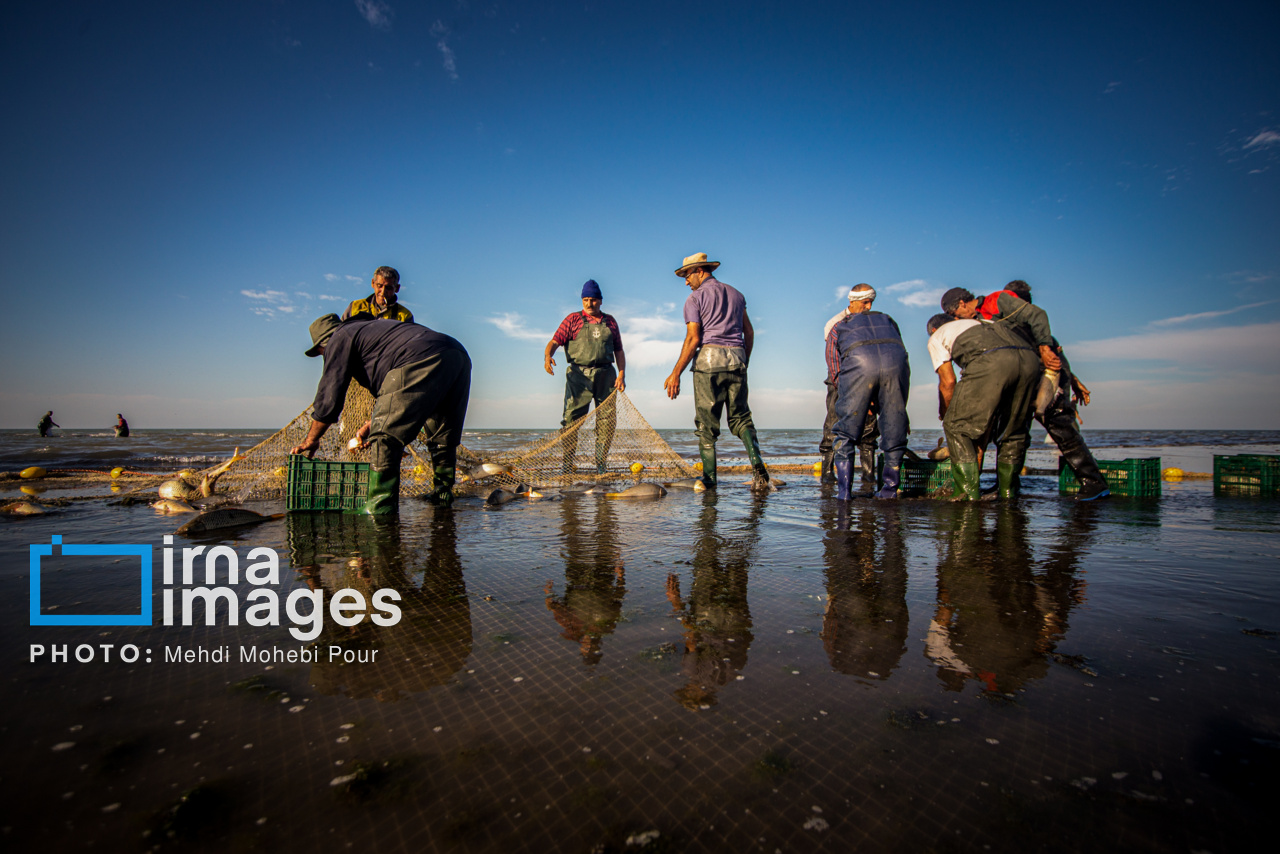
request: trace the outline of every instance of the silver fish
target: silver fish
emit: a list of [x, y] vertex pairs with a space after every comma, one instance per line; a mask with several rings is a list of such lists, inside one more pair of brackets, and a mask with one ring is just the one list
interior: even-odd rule
[[282, 518], [284, 514], [264, 515], [243, 508], [224, 507], [202, 513], [181, 526], [176, 533], [189, 536], [202, 534], [222, 529], [258, 523], [269, 520]]
[[599, 484], [588, 482], [579, 482], [559, 489], [562, 495], [592, 494], [598, 492], [601, 488]]
[[198, 511], [188, 503], [179, 499], [164, 498], [150, 505], [160, 513], [170, 514], [194, 513]]
[[207, 497], [213, 494], [214, 488], [217, 480], [223, 474], [236, 462], [244, 458], [236, 447], [235, 453], [229, 460], [204, 475], [198, 485], [181, 478], [164, 482], [159, 488], [158, 492], [161, 498], [173, 499], [185, 501], [200, 497]]
[[1048, 369], [1042, 374], [1035, 401], [1035, 412], [1037, 416], [1043, 417], [1056, 398], [1059, 388], [1059, 371]]
[[486, 501], [487, 505], [495, 506], [507, 503], [514, 500], [518, 497], [517, 494], [503, 488], [497, 488], [487, 496]]
[[501, 474], [510, 474], [512, 470], [509, 466], [493, 463], [485, 462], [473, 468], [461, 476], [460, 482], [474, 481], [478, 481]]
[[702, 492], [706, 491], [706, 487], [705, 482], [702, 477], [692, 477], [670, 482], [663, 483], [669, 489], [690, 489], [696, 492]]
[[606, 493], [606, 497], [613, 498], [641, 499], [642, 498], [657, 498], [666, 495], [668, 490], [656, 483], [644, 482], [631, 487], [618, 493]]

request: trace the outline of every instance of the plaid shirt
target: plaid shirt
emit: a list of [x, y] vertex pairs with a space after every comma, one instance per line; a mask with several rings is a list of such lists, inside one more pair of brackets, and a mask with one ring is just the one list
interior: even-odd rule
[[573, 340], [585, 323], [604, 323], [612, 333], [613, 339], [613, 351], [617, 353], [623, 350], [620, 333], [616, 320], [612, 315], [604, 314], [599, 318], [589, 317], [581, 310], [566, 317], [556, 331], [551, 340], [561, 347], [566, 347], [569, 341]]

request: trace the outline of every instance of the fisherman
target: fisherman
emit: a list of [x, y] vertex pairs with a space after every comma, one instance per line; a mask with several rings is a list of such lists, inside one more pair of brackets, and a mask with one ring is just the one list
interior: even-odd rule
[[885, 499], [897, 498], [902, 458], [906, 449], [909, 426], [906, 407], [910, 386], [908, 357], [897, 325], [889, 315], [871, 309], [877, 292], [869, 285], [861, 284], [851, 291], [848, 316], [836, 323], [827, 338], [826, 355], [828, 370], [827, 382], [838, 386], [833, 455], [838, 500], [849, 500], [854, 450], [864, 433], [869, 405], [874, 401], [883, 433], [881, 443], [884, 452], [883, 485], [875, 497]]
[[692, 291], [684, 306], [683, 315], [687, 329], [680, 355], [664, 386], [670, 399], [676, 399], [680, 391], [680, 375], [692, 361], [696, 425], [705, 486], [716, 486], [716, 442], [720, 432], [720, 415], [726, 404], [729, 431], [743, 441], [753, 470], [753, 490], [769, 489], [769, 475], [761, 457], [758, 439], [748, 404], [747, 368], [754, 343], [754, 331], [746, 310], [745, 297], [734, 288], [717, 280], [712, 274], [721, 263], [708, 261], [707, 253], [698, 253], [685, 258], [674, 274], [683, 278]]
[[[822, 482], [835, 482], [833, 463], [834, 434], [833, 429], [836, 419], [836, 409], [837, 385], [831, 379], [825, 379], [826, 391], [826, 412], [819, 449], [821, 460], [820, 478]], [[874, 464], [875, 444], [880, 435], [873, 401], [867, 412], [862, 435], [858, 443], [859, 456], [861, 463], [861, 487], [864, 492], [874, 488], [875, 478]], [[847, 305], [824, 325], [824, 348], [833, 327], [852, 313]], [[852, 303], [855, 291], [871, 286], [861, 283], [850, 290], [849, 298]]]
[[395, 268], [388, 266], [380, 266], [375, 272], [371, 281], [373, 292], [368, 297], [351, 302], [341, 320], [345, 321], [358, 314], [368, 314], [377, 319], [387, 319], [413, 323], [413, 315], [411, 311], [397, 302], [397, 295], [400, 289], [400, 276]]
[[40, 437], [47, 437], [50, 427], [61, 427], [52, 420], [53, 411], [49, 410], [40, 420], [37, 426]]
[[1035, 345], [1045, 369], [1059, 370], [1060, 363], [1052, 348], [1053, 339], [1047, 314], [1041, 309], [1022, 299], [1007, 289], [979, 298], [966, 289], [957, 287], [945, 292], [941, 299], [942, 311], [959, 319], [969, 319], [980, 317], [984, 320], [1019, 326], [1025, 330], [1024, 335]]
[[[947, 314], [938, 314], [928, 321], [930, 359], [939, 378], [939, 412], [950, 453], [951, 467], [958, 500], [980, 501], [979, 453], [993, 438], [997, 447], [997, 494], [1002, 498], [1013, 498], [1016, 492], [1016, 478], [1023, 465], [1029, 443], [1029, 426], [1041, 369], [1033, 346], [1014, 325], [985, 322], [972, 318], [957, 319]], [[955, 367], [962, 369], [962, 377], [957, 381]]]
[[469, 397], [471, 361], [464, 347], [453, 338], [417, 324], [356, 317], [344, 322], [333, 313], [314, 320], [309, 329], [313, 343], [306, 356], [324, 355], [324, 368], [312, 409], [312, 423], [307, 438], [290, 453], [313, 456], [326, 429], [339, 420], [349, 383], [353, 380], [376, 395], [371, 417], [356, 433], [362, 447], [371, 447], [368, 497], [362, 511], [368, 514], [386, 514], [398, 512], [401, 457], [405, 447], [424, 430], [433, 468], [433, 503], [447, 505], [452, 502], [457, 448], [461, 440]]
[[115, 436], [122, 438], [127, 438], [130, 434], [128, 422], [124, 418], [122, 414], [118, 413], [117, 416], [118, 421], [115, 427]]
[[[1043, 413], [1036, 411], [1034, 415], [1059, 448], [1061, 464], [1069, 465], [1080, 485], [1075, 500], [1086, 501], [1104, 498], [1110, 495], [1106, 480], [1078, 428], [1077, 404], [1087, 406], [1090, 401], [1090, 391], [1073, 373], [1060, 343], [1054, 338], [1051, 346], [1062, 365], [1057, 374], [1053, 399]], [[1013, 280], [1006, 285], [1004, 292], [1031, 303], [1032, 297], [1030, 285], [1023, 280]]]
[[[564, 347], [568, 361], [563, 414], [561, 425], [565, 429], [587, 414], [593, 401], [598, 409], [614, 390], [625, 390], [625, 356], [616, 318], [601, 311], [602, 293], [598, 284], [589, 278], [581, 288], [582, 310], [566, 316], [544, 350], [544, 370], [553, 377], [556, 363], [552, 356], [558, 347]], [[615, 424], [611, 421], [607, 424], [596, 424], [596, 460], [598, 473], [603, 473]], [[572, 452], [566, 451], [566, 461], [572, 466]]]

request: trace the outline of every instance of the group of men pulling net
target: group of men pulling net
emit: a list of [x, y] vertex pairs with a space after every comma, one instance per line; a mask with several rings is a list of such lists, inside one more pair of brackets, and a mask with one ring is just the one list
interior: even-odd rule
[[[582, 481], [614, 481], [639, 475], [648, 480], [670, 480], [695, 476], [698, 472], [662, 439], [623, 392], [615, 391], [600, 405], [571, 425], [512, 449], [482, 455], [462, 445], [458, 449], [458, 481], [454, 490], [461, 494], [502, 486], [561, 487]], [[243, 454], [222, 474], [218, 487], [242, 500], [283, 498], [287, 492], [288, 452], [304, 439], [312, 423], [310, 406], [280, 430]], [[368, 462], [368, 450], [349, 450], [348, 444], [371, 415], [375, 398], [368, 390], [353, 382], [348, 389], [340, 421], [321, 438], [316, 460]], [[401, 464], [400, 495], [417, 498], [432, 493], [433, 475], [430, 454], [422, 437], [407, 445]], [[502, 469], [479, 482], [468, 473], [485, 462]]]

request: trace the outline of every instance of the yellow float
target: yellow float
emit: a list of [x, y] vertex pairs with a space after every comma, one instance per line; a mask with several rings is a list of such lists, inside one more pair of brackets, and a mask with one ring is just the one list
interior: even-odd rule
[[120, 477], [124, 472], [123, 467], [116, 467], [110, 470], [110, 477], [114, 479]]
[[20, 477], [24, 479], [34, 479], [46, 477], [46, 471], [43, 467], [33, 466], [22, 470], [20, 473]]
[[645, 467], [639, 462], [635, 462], [629, 467], [633, 474], [639, 474], [643, 471]]
[[1183, 479], [1186, 473], [1182, 469], [1175, 467], [1168, 467], [1162, 470], [1162, 476], [1164, 480], [1175, 481]]

